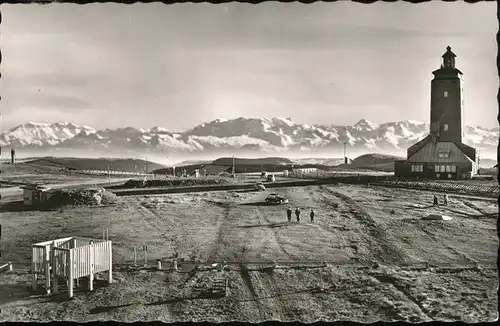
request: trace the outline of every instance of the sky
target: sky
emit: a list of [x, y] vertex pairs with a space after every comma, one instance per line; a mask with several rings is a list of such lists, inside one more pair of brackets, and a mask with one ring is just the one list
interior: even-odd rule
[[427, 121], [430, 117], [430, 90], [431, 72], [439, 68], [442, 55], [449, 44], [457, 56], [456, 66], [464, 73], [465, 124], [496, 128], [498, 79], [496, 63], [497, 47], [495, 38], [498, 27], [495, 2], [465, 3], [433, 1], [421, 4], [379, 2], [369, 5], [342, 1], [335, 3], [319, 3], [310, 4], [269, 2], [256, 5], [239, 3], [219, 4], [183, 4], [139, 3], [127, 5], [113, 3], [95, 4], [2, 5], [1, 44], [2, 131], [28, 121], [49, 123], [67, 121], [100, 129], [130, 126], [139, 128], [164, 127], [172, 131], [181, 131], [218, 118], [229, 119], [241, 117], [291, 117], [294, 122], [312, 124], [353, 124], [363, 118], [378, 123], [401, 120]]

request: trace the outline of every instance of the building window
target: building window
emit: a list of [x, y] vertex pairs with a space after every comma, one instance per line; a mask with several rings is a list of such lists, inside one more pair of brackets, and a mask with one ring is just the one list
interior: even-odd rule
[[457, 166], [453, 165], [451, 167], [451, 172], [454, 173], [456, 172], [456, 167]]
[[446, 167], [446, 172], [451, 172], [451, 167], [452, 166], [448, 165]]
[[450, 154], [450, 152], [448, 151], [442, 151], [438, 152], [438, 157], [441, 158], [449, 158]]
[[444, 98], [447, 98], [448, 96], [448, 92], [446, 91], [444, 91]]
[[446, 166], [442, 165], [441, 164], [439, 172], [446, 172]]
[[411, 171], [414, 172], [423, 172], [423, 165], [419, 164], [415, 164], [417, 165], [412, 165], [411, 167]]
[[444, 131], [448, 131], [448, 124], [444, 124], [443, 127]]

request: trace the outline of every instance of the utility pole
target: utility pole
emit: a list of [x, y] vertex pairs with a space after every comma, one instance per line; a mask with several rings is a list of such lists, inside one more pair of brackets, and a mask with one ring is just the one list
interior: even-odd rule
[[145, 171], [147, 175], [148, 173], [148, 159], [146, 155], [145, 169], [147, 170]]
[[344, 144], [344, 163], [347, 164], [348, 162], [346, 151], [347, 142], [342, 143]]
[[109, 185], [111, 185], [111, 178], [110, 167], [109, 162], [107, 166], [108, 168], [108, 175]]
[[233, 155], [232, 173], [234, 177], [235, 174], [235, 158]]

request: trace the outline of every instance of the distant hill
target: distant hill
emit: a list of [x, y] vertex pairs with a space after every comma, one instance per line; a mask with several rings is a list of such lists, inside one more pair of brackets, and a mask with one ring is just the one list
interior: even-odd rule
[[367, 166], [378, 165], [382, 164], [393, 163], [398, 160], [403, 160], [406, 158], [397, 156], [382, 154], [375, 153], [373, 154], [368, 154], [362, 155], [358, 157], [353, 160], [352, 164], [356, 166]]
[[372, 153], [374, 154], [368, 154], [362, 155], [356, 158], [349, 164], [343, 164], [339, 165], [334, 168], [335, 170], [339, 169], [356, 170], [356, 169], [369, 170], [385, 172], [394, 172], [394, 162], [398, 160], [403, 160], [406, 158], [397, 156], [384, 154]]
[[184, 161], [178, 162], [172, 165], [175, 166], [183, 166], [194, 165], [209, 164], [212, 162], [209, 160], [186, 160]]
[[[289, 159], [285, 158], [277, 157], [267, 157], [265, 158], [235, 158], [234, 160], [236, 165], [251, 166], [256, 165], [254, 166], [267, 165], [289, 165], [295, 163]], [[227, 166], [232, 166], [233, 162], [233, 157], [224, 157], [215, 160], [210, 164], [214, 165]]]
[[[164, 166], [160, 164], [139, 159], [128, 159], [96, 158], [82, 158], [60, 157], [42, 157], [16, 164], [16, 171], [23, 171], [35, 173], [47, 173], [56, 170], [107, 170], [109, 165], [110, 170], [116, 171], [133, 172], [144, 172], [147, 166], [148, 171], [152, 171], [164, 167]], [[11, 171], [15, 168], [10, 164], [5, 164], [3, 168], [3, 173], [6, 169]]]
[[480, 168], [484, 168], [487, 169], [492, 168], [497, 164], [497, 160], [495, 159], [484, 159], [480, 158], [480, 164], [479, 162]]
[[319, 158], [311, 157], [309, 158], [304, 158], [294, 159], [295, 164], [301, 164], [299, 165], [309, 164], [313, 164], [329, 166], [336, 166], [344, 163], [344, 158]]
[[[324, 170], [328, 170], [331, 166], [320, 164], [298, 164], [290, 159], [279, 157], [267, 157], [263, 158], [235, 158], [235, 173], [252, 173], [265, 171], [273, 173], [283, 171], [292, 167], [297, 168], [310, 168], [315, 167]], [[181, 166], [175, 166], [176, 174], [178, 174], [185, 169], [189, 175], [198, 168], [202, 173], [205, 169], [208, 175], [216, 175], [222, 172], [226, 172], [231, 173], [233, 165], [233, 157], [223, 157], [213, 161], [213, 162], [202, 164], [192, 164]], [[172, 167], [167, 168], [163, 168], [153, 171], [156, 174], [172, 174]]]

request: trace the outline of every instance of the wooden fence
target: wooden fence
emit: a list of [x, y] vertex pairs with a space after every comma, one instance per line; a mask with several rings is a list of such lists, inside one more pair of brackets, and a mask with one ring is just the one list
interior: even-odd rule
[[496, 198], [499, 196], [500, 187], [497, 185], [485, 185], [469, 183], [469, 184], [458, 182], [423, 181], [407, 180], [381, 180], [379, 181], [371, 182], [371, 184], [376, 185], [396, 187], [412, 189], [432, 190], [468, 194], [472, 194]]
[[302, 179], [307, 179], [330, 180], [332, 184], [336, 183], [373, 185], [421, 190], [425, 190], [449, 192], [463, 194], [478, 195], [488, 197], [497, 198], [500, 194], [500, 187], [492, 183], [487, 184], [472, 180], [441, 181], [437, 180], [421, 180], [423, 181], [413, 180], [399, 179], [392, 175], [381, 173], [357, 173], [337, 172], [333, 173], [324, 173], [318, 177], [317, 175], [313, 174], [290, 175], [290, 177], [298, 177]]
[[32, 286], [35, 291], [37, 287], [37, 277], [41, 274], [45, 276], [45, 288], [48, 294], [51, 292], [51, 282], [54, 293], [58, 293], [58, 282], [60, 278], [66, 279], [68, 286], [68, 292], [70, 299], [73, 295], [73, 281], [83, 277], [90, 277], [89, 287], [92, 291], [94, 274], [97, 273], [108, 271], [108, 282], [112, 283], [112, 250], [111, 241], [107, 241], [76, 237], [67, 238], [39, 243], [32, 245]]

